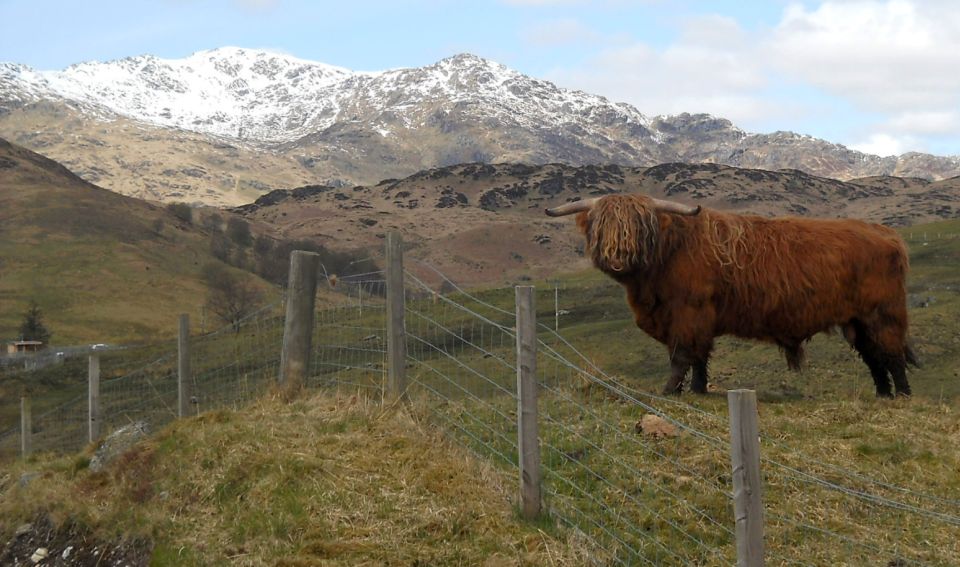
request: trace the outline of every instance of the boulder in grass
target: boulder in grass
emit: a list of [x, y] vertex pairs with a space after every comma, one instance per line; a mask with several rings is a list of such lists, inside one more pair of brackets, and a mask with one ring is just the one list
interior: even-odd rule
[[674, 437], [679, 435], [677, 427], [668, 421], [654, 414], [645, 414], [636, 426], [636, 432], [659, 438]]
[[148, 426], [145, 421], [137, 421], [118, 429], [107, 436], [99, 445], [90, 461], [89, 467], [91, 471], [98, 472], [102, 470], [111, 462], [139, 441], [147, 436]]

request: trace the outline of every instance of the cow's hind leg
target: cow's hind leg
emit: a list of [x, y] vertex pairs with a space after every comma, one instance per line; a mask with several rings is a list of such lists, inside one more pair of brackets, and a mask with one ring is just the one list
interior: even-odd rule
[[916, 357], [908, 345], [906, 339], [906, 310], [895, 307], [880, 310], [879, 316], [880, 324], [875, 334], [877, 346], [883, 355], [883, 363], [890, 373], [898, 396], [911, 396], [911, 390], [906, 375], [907, 362], [911, 360], [915, 361]]
[[870, 370], [876, 389], [876, 396], [881, 397], [893, 397], [890, 380], [888, 376], [886, 363], [888, 359], [880, 347], [870, 336], [866, 327], [860, 320], [854, 319], [849, 324], [844, 326], [844, 335], [861, 357]]
[[912, 392], [906, 377], [906, 361], [903, 355], [888, 355], [887, 362], [887, 366], [893, 379], [897, 396], [911, 396]]
[[691, 391], [695, 393], [703, 394], [707, 393], [708, 375], [708, 360], [704, 359], [697, 359], [692, 366], [692, 370]]

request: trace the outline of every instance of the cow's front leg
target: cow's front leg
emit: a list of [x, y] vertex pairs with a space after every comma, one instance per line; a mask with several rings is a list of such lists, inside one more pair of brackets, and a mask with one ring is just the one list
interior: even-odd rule
[[682, 392], [684, 379], [694, 360], [690, 352], [682, 347], [675, 347], [670, 354], [671, 374], [663, 390], [663, 395], [678, 395]]

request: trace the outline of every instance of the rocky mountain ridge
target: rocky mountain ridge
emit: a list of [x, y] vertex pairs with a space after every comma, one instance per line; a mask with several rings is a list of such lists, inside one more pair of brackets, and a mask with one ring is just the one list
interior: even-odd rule
[[573, 165], [606, 164], [640, 168], [668, 162], [714, 163], [771, 170], [790, 168], [841, 180], [880, 174], [940, 179], [960, 175], [960, 158], [921, 154], [881, 157], [864, 154], [836, 144], [793, 133], [749, 134], [725, 119], [704, 114], [648, 117], [632, 106], [587, 93], [567, 90], [474, 55], [460, 54], [424, 67], [364, 73], [260, 50], [224, 48], [196, 53], [184, 59], [168, 60], [147, 55], [102, 63], [81, 63], [60, 71], [36, 71], [22, 65], [0, 62], [0, 135], [61, 161], [83, 177], [123, 193], [160, 200], [232, 205], [248, 202], [273, 189], [309, 184], [352, 185], [372, 184], [386, 177], [405, 177], [420, 170], [471, 162], [567, 163]]

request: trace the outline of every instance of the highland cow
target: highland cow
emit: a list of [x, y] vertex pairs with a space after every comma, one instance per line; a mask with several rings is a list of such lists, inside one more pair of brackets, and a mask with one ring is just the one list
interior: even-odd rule
[[624, 286], [637, 326], [669, 349], [671, 373], [663, 392], [680, 394], [687, 371], [692, 367], [691, 390], [702, 394], [707, 391], [709, 360], [716, 336], [729, 335], [774, 343], [781, 348], [790, 369], [799, 370], [804, 357], [803, 344], [816, 334], [838, 328], [868, 366], [879, 397], [892, 397], [890, 376], [898, 395], [911, 395], [905, 366], [918, 363], [907, 342], [908, 324], [905, 283], [909, 262], [904, 242], [893, 229], [856, 220], [834, 220], [787, 217], [773, 218], [734, 214], [636, 195], [612, 195], [560, 205], [545, 212], [552, 217], [577, 213], [577, 225], [586, 238], [585, 252], [596, 267]]

